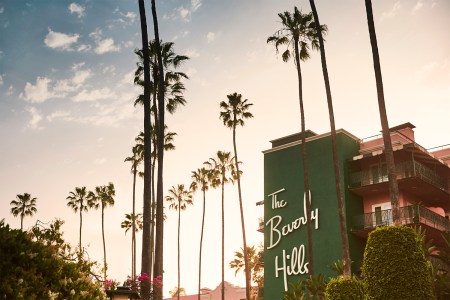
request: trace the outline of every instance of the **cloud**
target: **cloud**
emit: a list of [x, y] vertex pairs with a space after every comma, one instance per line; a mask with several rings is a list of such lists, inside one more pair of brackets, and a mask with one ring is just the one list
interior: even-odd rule
[[92, 91], [82, 90], [81, 92], [71, 98], [75, 102], [80, 102], [93, 101], [111, 98], [115, 97], [115, 94], [107, 87], [104, 88], [91, 90]]
[[52, 122], [56, 119], [59, 119], [70, 120], [70, 118], [67, 118], [70, 116], [69, 112], [63, 111], [56, 111], [54, 112], [46, 117], [46, 118], [48, 122]]
[[98, 165], [102, 165], [102, 164], [106, 163], [107, 159], [108, 158], [98, 158], [94, 160], [94, 164]]
[[180, 33], [180, 34], [175, 35], [172, 39], [172, 41], [175, 41], [180, 38], [183, 38], [189, 35], [190, 32], [186, 30], [181, 32]]
[[120, 47], [114, 44], [114, 40], [111, 38], [102, 39], [102, 30], [98, 28], [95, 31], [89, 34], [89, 37], [93, 38], [96, 44], [96, 49], [95, 47], [94, 52], [98, 54], [102, 54], [110, 52], [118, 52], [120, 49]]
[[0, 86], [4, 84], [4, 82], [3, 78], [4, 74], [0, 74]]
[[122, 84], [134, 84], [135, 72], [135, 70], [131, 70], [130, 72], [126, 73], [123, 77], [121, 81]]
[[126, 18], [132, 23], [134, 23], [136, 19], [137, 16], [136, 13], [132, 12], [128, 12], [123, 16]]
[[1, 15], [4, 11], [4, 7], [0, 7], [0, 13]]
[[193, 12], [194, 12], [202, 5], [201, 0], [191, 0], [191, 8]]
[[118, 52], [120, 49], [120, 47], [115, 45], [114, 42], [115, 41], [111, 38], [107, 38], [102, 40], [96, 41], [97, 46], [94, 50], [94, 52], [98, 54], [102, 54], [110, 52]]
[[20, 98], [32, 103], [42, 103], [49, 99], [66, 97], [70, 93], [76, 92], [86, 81], [88, 79], [94, 75], [90, 69], [80, 69], [85, 64], [83, 63], [72, 65], [72, 70], [74, 73], [72, 77], [68, 79], [53, 80], [46, 77], [37, 77], [36, 84], [34, 84], [27, 82], [24, 89], [24, 92], [20, 94]]
[[71, 14], [77, 14], [78, 16], [78, 18], [82, 18], [85, 14], [85, 7], [82, 6], [76, 3], [71, 3], [68, 8]]
[[184, 53], [184, 55], [188, 56], [190, 58], [195, 58], [200, 56], [200, 55], [196, 49], [194, 49], [188, 48]]
[[21, 93], [20, 96], [22, 98], [29, 102], [34, 103], [41, 103], [47, 100], [48, 99], [53, 97], [53, 93], [49, 90], [49, 84], [51, 80], [45, 77], [37, 77], [35, 85], [31, 84], [32, 83], [27, 82], [24, 89], [24, 93]]
[[26, 107], [25, 110], [30, 114], [31, 118], [29, 122], [28, 123], [28, 127], [34, 130], [39, 130], [44, 128], [38, 124], [43, 120], [43, 118], [41, 113], [34, 107]]
[[65, 50], [69, 51], [73, 50], [71, 47], [71, 45], [77, 42], [79, 37], [80, 37], [79, 34], [66, 34], [58, 32], [55, 32], [48, 28], [49, 31], [45, 38], [44, 42], [46, 46], [55, 49]]
[[208, 32], [206, 36], [208, 44], [209, 43], [210, 43], [214, 41], [218, 36], [220, 34], [212, 32]]
[[77, 48], [78, 53], [79, 52], [85, 52], [89, 51], [92, 47], [91, 46], [86, 44], [83, 44], [81, 45]]
[[412, 12], [413, 14], [420, 10], [423, 6], [423, 2], [420, 0], [415, 4], [415, 5], [412, 10]]
[[13, 94], [15, 90], [13, 86], [11, 84], [8, 89], [7, 94], [9, 96], [13, 95]]
[[385, 19], [392, 18], [397, 15], [400, 9], [401, 9], [401, 5], [400, 1], [396, 1], [393, 6], [389, 11], [385, 12], [382, 13], [380, 20], [382, 21]]

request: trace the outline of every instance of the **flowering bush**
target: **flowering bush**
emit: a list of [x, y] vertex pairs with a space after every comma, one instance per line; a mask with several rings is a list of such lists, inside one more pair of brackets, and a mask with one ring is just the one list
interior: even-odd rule
[[131, 290], [140, 293], [141, 286], [146, 283], [148, 283], [153, 287], [161, 287], [163, 286], [162, 277], [160, 276], [155, 277], [152, 281], [149, 275], [144, 272], [140, 274], [135, 276], [134, 279], [130, 276], [127, 276], [126, 286], [130, 287]]

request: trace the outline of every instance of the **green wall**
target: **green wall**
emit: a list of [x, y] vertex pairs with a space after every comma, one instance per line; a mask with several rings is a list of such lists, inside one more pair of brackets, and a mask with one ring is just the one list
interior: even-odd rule
[[[304, 215], [304, 201], [303, 170], [300, 144], [283, 149], [266, 152], [264, 156], [264, 216], [265, 220], [264, 237], [265, 250], [264, 254], [265, 282], [264, 299], [282, 299], [281, 293], [284, 289], [284, 273], [288, 282], [296, 282], [302, 275], [294, 275], [300, 270], [305, 272], [305, 265], [309, 260], [307, 252], [304, 257], [304, 265], [299, 262], [302, 258], [292, 258], [294, 248], [304, 247], [306, 253], [308, 248], [306, 224], [302, 224], [287, 235], [278, 234], [284, 225], [290, 225]], [[306, 142], [308, 157], [308, 165], [311, 196], [311, 210], [318, 213], [318, 229], [314, 229], [316, 224], [312, 219], [315, 274], [322, 273], [328, 277], [335, 275], [326, 267], [337, 260], [342, 258], [341, 242], [332, 158], [330, 135], [317, 139]], [[347, 188], [347, 181], [346, 162], [358, 153], [359, 146], [356, 140], [343, 133], [338, 133], [337, 137], [341, 174], [344, 191], [344, 200], [347, 216], [363, 213], [362, 200], [349, 192]], [[360, 260], [362, 256], [363, 246], [361, 242], [349, 233], [352, 261]], [[272, 209], [272, 199], [269, 195], [284, 188], [285, 190], [277, 194], [277, 201], [285, 200], [285, 207]], [[291, 263], [295, 266], [292, 275], [287, 274], [292, 270]], [[348, 229], [352, 218], [347, 217]], [[275, 245], [279, 235], [281, 240]], [[277, 261], [279, 270], [275, 271]], [[284, 264], [285, 257], [285, 270], [281, 269]], [[302, 223], [298, 221], [294, 225]]]

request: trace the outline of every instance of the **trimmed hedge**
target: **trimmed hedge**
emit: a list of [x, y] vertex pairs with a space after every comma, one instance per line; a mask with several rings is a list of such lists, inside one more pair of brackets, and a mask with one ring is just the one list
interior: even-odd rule
[[340, 277], [331, 279], [326, 288], [325, 296], [327, 300], [364, 300], [364, 287], [362, 282], [355, 278], [345, 278]]
[[435, 299], [432, 292], [432, 283], [431, 278], [424, 255], [422, 247], [416, 237], [416, 233], [412, 228], [403, 226], [392, 226], [388, 227], [380, 227], [370, 233], [366, 246], [362, 271], [364, 286], [368, 300], [426, 300]]

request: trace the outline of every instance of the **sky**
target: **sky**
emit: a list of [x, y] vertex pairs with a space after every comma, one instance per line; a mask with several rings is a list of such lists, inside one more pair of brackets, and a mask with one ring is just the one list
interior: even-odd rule
[[[75, 247], [78, 242], [79, 217], [68, 207], [66, 198], [75, 187], [86, 186], [88, 191], [112, 181], [116, 189], [115, 206], [105, 210], [107, 256], [110, 278], [123, 282], [131, 272], [131, 235], [119, 227], [125, 213], [131, 212], [132, 188], [131, 165], [123, 160], [130, 155], [135, 136], [143, 129], [143, 108], [132, 105], [141, 90], [132, 83], [137, 60], [133, 50], [142, 47], [137, 0], [82, 0], [74, 1], [52, 0], [0, 0], [0, 217], [14, 228], [20, 228], [20, 219], [10, 215], [10, 202], [19, 194], [28, 193], [37, 198], [37, 215], [23, 219], [26, 230], [39, 220], [47, 223], [59, 217], [65, 221], [63, 228], [65, 239]], [[238, 156], [243, 163], [242, 185], [248, 245], [259, 245], [264, 236], [256, 231], [262, 211], [254, 204], [263, 199], [263, 150], [270, 148], [270, 140], [299, 132], [300, 126], [296, 71], [293, 61], [285, 63], [266, 40], [280, 28], [278, 13], [293, 10], [296, 5], [304, 12], [310, 12], [309, 1], [243, 0], [168, 0], [156, 2], [161, 40], [175, 42], [175, 52], [191, 57], [180, 69], [191, 78], [185, 82], [187, 104], [166, 118], [169, 130], [177, 133], [174, 142], [177, 150], [165, 153], [164, 190], [178, 184], [190, 185], [190, 174], [219, 150], [232, 151], [232, 134], [219, 119], [219, 103], [235, 91], [252, 103], [253, 118], [237, 131]], [[450, 112], [450, 2], [445, 0], [376, 0], [373, 6], [389, 124], [394, 126], [407, 122], [415, 124], [416, 141], [426, 148], [449, 144]], [[316, 4], [321, 23], [329, 27], [325, 45], [337, 128], [343, 128], [360, 138], [378, 134], [381, 129], [364, 1], [349, 0], [335, 1], [316, 0]], [[197, 292], [198, 256], [202, 207], [201, 194], [194, 194], [194, 204], [181, 215], [181, 285], [190, 294]], [[329, 120], [319, 54], [315, 52], [302, 66], [306, 120], [306, 127], [319, 134], [329, 132]], [[220, 283], [221, 259], [220, 237], [221, 227], [219, 189], [207, 192], [202, 285], [213, 289]], [[166, 209], [164, 248], [164, 291], [166, 295], [177, 283], [177, 213]], [[226, 265], [242, 245], [237, 188], [230, 185], [225, 189]], [[82, 239], [90, 258], [99, 262], [103, 259], [100, 211], [90, 211], [84, 216]], [[234, 284], [245, 285], [244, 277], [227, 268], [224, 279]], [[149, 37], [153, 36], [150, 1], [146, 1]], [[140, 265], [141, 238], [138, 234], [138, 270]], [[137, 195], [142, 191], [142, 181], [137, 182]], [[137, 198], [138, 212], [142, 206], [142, 198]]]

